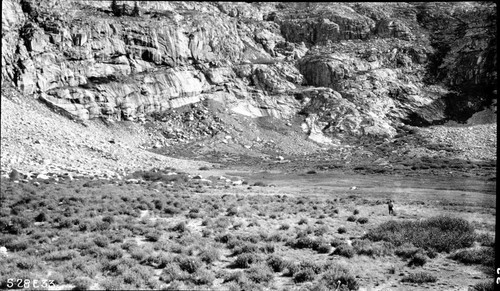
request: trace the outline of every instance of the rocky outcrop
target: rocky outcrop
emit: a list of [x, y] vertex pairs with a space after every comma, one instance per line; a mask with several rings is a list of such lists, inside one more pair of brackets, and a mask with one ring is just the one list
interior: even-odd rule
[[394, 136], [401, 122], [417, 125], [435, 124], [460, 115], [466, 107], [472, 114], [493, 99], [496, 85], [496, 12], [491, 5], [474, 3], [310, 3], [140, 2], [140, 17], [125, 16], [117, 17], [112, 13], [107, 2], [75, 1], [7, 0], [2, 7], [2, 81], [14, 84], [25, 96], [33, 96], [82, 120], [100, 118], [111, 120], [144, 120], [148, 115], [208, 99], [222, 103], [235, 113], [253, 117], [271, 116], [288, 120], [299, 112], [306, 116], [307, 132], [320, 142], [345, 134], [356, 135]]
[[[147, 14], [143, 18], [121, 17], [112, 17], [105, 7], [96, 10], [91, 6], [81, 5], [75, 15], [56, 15], [50, 12], [45, 3], [25, 2], [39, 15], [36, 19], [29, 18], [21, 27], [18, 55], [8, 54], [3, 57], [5, 76], [14, 81], [24, 94], [36, 94], [45, 101], [56, 105], [83, 119], [99, 117], [115, 118], [127, 120], [134, 119], [141, 115], [199, 101], [204, 98], [202, 93], [211, 89], [210, 83], [223, 83], [209, 67], [222, 68], [232, 72], [231, 66], [245, 61], [258, 63], [272, 58], [265, 50], [272, 51], [273, 40], [281, 41], [266, 29], [256, 36], [266, 47], [254, 41], [254, 27], [240, 28], [239, 20], [220, 14], [216, 16], [199, 11], [185, 11], [180, 9], [181, 13], [162, 10]], [[5, 20], [10, 27], [17, 23], [21, 25], [23, 14], [18, 3], [11, 1], [3, 11], [10, 16]], [[256, 69], [255, 82], [263, 89], [283, 91], [281, 87], [273, 87], [274, 82], [266, 79], [266, 68]], [[219, 8], [224, 10], [225, 4], [221, 4]], [[268, 35], [262, 35], [266, 30]], [[228, 75], [229, 79], [236, 77]], [[284, 88], [294, 88], [288, 85]]]
[[[446, 104], [439, 98], [448, 92], [445, 88], [438, 86], [430, 86], [423, 83], [425, 56], [424, 49], [413, 48], [407, 42], [389, 42], [382, 40], [378, 40], [364, 43], [368, 46], [357, 50], [344, 49], [342, 53], [335, 47], [325, 50], [311, 51], [299, 61], [298, 66], [308, 84], [319, 87], [328, 87], [335, 90], [335, 99], [331, 97], [316, 99], [317, 104], [307, 109], [319, 112], [321, 116], [332, 116], [328, 123], [334, 123], [336, 118], [339, 122], [348, 116], [351, 123], [347, 126], [328, 126], [328, 132], [333, 134], [347, 132], [359, 135], [363, 134], [383, 136], [394, 136], [401, 121], [405, 121], [411, 124], [427, 125], [442, 121], [446, 118], [444, 114]], [[345, 110], [347, 103], [349, 110]]]
[[487, 2], [481, 3], [463, 2], [465, 3], [425, 3], [417, 6], [419, 23], [425, 28], [429, 30], [429, 37], [436, 52], [430, 59], [428, 69], [429, 78], [434, 82], [443, 82], [453, 92], [446, 97], [447, 109], [446, 113], [451, 119], [464, 122], [476, 112], [490, 105], [497, 97], [497, 44], [496, 4]]

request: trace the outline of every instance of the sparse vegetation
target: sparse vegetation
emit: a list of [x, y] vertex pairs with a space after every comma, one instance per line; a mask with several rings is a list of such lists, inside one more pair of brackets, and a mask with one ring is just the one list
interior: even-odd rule
[[[31, 272], [38, 270], [43, 266], [56, 271], [67, 263], [69, 270], [52, 276], [62, 284], [73, 284], [81, 289], [89, 289], [88, 278], [94, 280], [99, 273], [110, 276], [97, 281], [102, 289], [125, 288], [152, 288], [184, 286], [210, 286], [218, 277], [227, 280], [222, 285], [230, 289], [262, 289], [274, 282], [274, 278], [282, 275], [292, 284], [305, 284], [316, 290], [327, 290], [337, 287], [340, 280], [340, 288], [355, 290], [358, 282], [347, 269], [331, 264], [304, 262], [295, 264], [282, 252], [290, 247], [294, 252], [313, 251], [315, 256], [338, 255], [348, 260], [357, 255], [369, 256], [374, 259], [395, 254], [412, 267], [423, 266], [445, 248], [426, 235], [425, 230], [447, 228], [448, 236], [459, 234], [458, 242], [464, 242], [471, 229], [465, 224], [447, 222], [446, 218], [436, 221], [400, 225], [395, 220], [393, 228], [383, 224], [369, 232], [364, 239], [353, 239], [352, 246], [347, 244], [346, 227], [332, 228], [331, 220], [339, 222], [343, 220], [329, 215], [344, 199], [318, 201], [310, 197], [230, 195], [221, 199], [213, 196], [188, 195], [181, 191], [191, 191], [179, 184], [180, 193], [165, 187], [162, 193], [147, 188], [167, 171], [143, 171], [137, 178], [147, 182], [137, 185], [141, 190], [125, 183], [121, 186], [100, 182], [78, 181], [74, 189], [62, 194], [54, 192], [52, 184], [40, 185], [41, 195], [34, 195], [31, 188], [25, 188], [26, 195], [7, 196], [8, 211], [4, 208], [0, 209], [2, 232], [0, 244], [5, 246], [8, 252], [20, 256], [16, 261], [0, 262], [1, 269]], [[449, 257], [462, 263], [491, 265], [491, 259], [494, 255], [492, 237], [487, 235], [470, 236], [480, 244], [480, 248], [455, 250]], [[398, 244], [403, 232], [411, 233], [423, 229], [425, 235], [411, 243]], [[364, 218], [352, 215], [360, 225], [353, 226], [352, 235], [358, 234]], [[428, 279], [411, 274], [405, 282], [423, 282]], [[150, 274], [154, 269], [161, 270], [158, 278], [151, 278]], [[223, 254], [233, 262], [229, 264], [220, 264]], [[395, 229], [392, 240], [385, 237], [389, 229]], [[235, 275], [225, 275], [224, 268], [243, 269], [230, 271]], [[269, 232], [268, 225], [274, 220], [277, 226]], [[325, 211], [322, 203], [333, 206]], [[125, 187], [126, 191], [113, 187]], [[16, 183], [15, 187], [25, 187]], [[314, 215], [306, 216], [309, 211]]]

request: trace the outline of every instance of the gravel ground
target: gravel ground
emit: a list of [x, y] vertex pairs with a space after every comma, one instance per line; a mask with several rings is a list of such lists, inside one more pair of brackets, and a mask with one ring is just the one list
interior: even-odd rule
[[[12, 90], [3, 88], [1, 103], [1, 173], [5, 175], [15, 168], [22, 173], [69, 173], [107, 177], [126, 174], [136, 170], [143, 169], [172, 167], [195, 175], [201, 166], [212, 166], [205, 162], [172, 158], [146, 150], [145, 146], [154, 144], [164, 137], [154, 131], [149, 131], [141, 124], [130, 122], [106, 124], [102, 121], [86, 121], [85, 124], [77, 123], [52, 111], [38, 101], [19, 96]], [[221, 114], [231, 136], [227, 141], [223, 135], [196, 145], [197, 150], [184, 146], [184, 151], [194, 151], [184, 156], [203, 160], [203, 156], [212, 151], [218, 151], [239, 155], [257, 150], [261, 155], [269, 150], [275, 154], [297, 154], [306, 153], [322, 156], [317, 151], [318, 147], [300, 137], [300, 134], [283, 124], [255, 124], [258, 122]], [[489, 161], [496, 160], [497, 123], [486, 123], [482, 121], [496, 119], [496, 112], [487, 116], [483, 112], [480, 119], [478, 115], [465, 125], [450, 122], [445, 125], [420, 128], [417, 132], [430, 143], [444, 144], [458, 150], [452, 155], [456, 158], [472, 161], [483, 160]], [[410, 152], [426, 149], [413, 146]], [[155, 152], [169, 152], [167, 147]], [[427, 154], [423, 152], [417, 156]]]
[[72, 173], [84, 175], [115, 176], [116, 174], [123, 175], [133, 170], [157, 167], [171, 167], [184, 171], [191, 172], [208, 163], [171, 158], [145, 151], [141, 145], [151, 143], [151, 138], [140, 124], [128, 123], [106, 125], [101, 121], [88, 121], [85, 126], [53, 112], [44, 105], [35, 100], [28, 100], [24, 97], [15, 96], [15, 92], [6, 92], [2, 90], [1, 105], [1, 171], [3, 175], [15, 169], [22, 173], [32, 172], [41, 173]]
[[485, 124], [460, 125], [455, 123], [451, 123], [443, 126], [435, 126], [421, 129], [420, 134], [434, 143], [445, 144], [450, 144], [453, 148], [461, 150], [456, 157], [459, 158], [472, 161], [479, 160], [496, 160], [497, 156], [497, 123]]

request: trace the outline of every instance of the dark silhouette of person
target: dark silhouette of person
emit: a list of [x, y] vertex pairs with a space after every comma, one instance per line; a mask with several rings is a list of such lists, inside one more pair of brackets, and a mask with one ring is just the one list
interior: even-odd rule
[[390, 215], [394, 215], [394, 210], [393, 212], [394, 205], [392, 200], [389, 200], [388, 204], [389, 214]]

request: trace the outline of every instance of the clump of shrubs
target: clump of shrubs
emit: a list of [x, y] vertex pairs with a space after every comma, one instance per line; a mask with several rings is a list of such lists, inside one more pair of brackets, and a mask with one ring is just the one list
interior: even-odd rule
[[176, 280], [184, 280], [188, 278], [189, 274], [181, 269], [178, 264], [174, 263], [170, 263], [165, 266], [160, 275], [160, 280], [161, 280], [167, 283], [170, 283]]
[[193, 257], [189, 257], [182, 255], [176, 257], [175, 260], [179, 266], [181, 270], [182, 270], [191, 274], [195, 272], [203, 266], [203, 263], [197, 258]]
[[263, 263], [258, 263], [250, 268], [246, 273], [248, 278], [254, 282], [257, 283], [266, 283], [270, 282], [273, 278], [274, 277], [273, 272], [269, 266], [267, 264]]
[[199, 258], [204, 262], [208, 264], [211, 264], [219, 260], [220, 256], [220, 251], [212, 246], [201, 251], [200, 255], [199, 253]]
[[338, 231], [339, 234], [342, 234], [347, 232], [346, 228], [344, 227], [339, 227], [337, 231]]
[[477, 284], [469, 288], [470, 291], [494, 291], [495, 289], [495, 284], [494, 282], [490, 280], [491, 281], [477, 283]]
[[288, 230], [290, 227], [290, 225], [286, 223], [282, 224], [279, 228], [279, 230]]
[[359, 289], [359, 285], [354, 275], [350, 273], [350, 271], [342, 266], [334, 263], [325, 266], [325, 271], [321, 277], [318, 283], [317, 288], [313, 290], [321, 290], [318, 288], [322, 286], [326, 287], [322, 290], [357, 290]]
[[476, 236], [476, 241], [480, 243], [482, 245], [480, 246], [494, 247], [495, 245], [495, 237], [489, 234], [481, 234]]
[[414, 283], [418, 284], [429, 283], [433, 283], [437, 281], [437, 277], [429, 273], [425, 272], [419, 272], [417, 273], [413, 273], [406, 276], [402, 279], [402, 282]]
[[240, 255], [236, 258], [236, 260], [230, 265], [234, 268], [250, 268], [251, 265], [260, 261], [260, 257], [257, 254], [253, 253], [244, 253]]
[[271, 269], [275, 272], [281, 272], [290, 265], [290, 262], [287, 261], [278, 256], [272, 255], [267, 258], [266, 262]]
[[387, 241], [392, 243], [397, 246], [401, 246], [406, 242], [411, 242], [415, 247], [426, 249], [433, 249], [439, 252], [450, 252], [454, 250], [469, 247], [474, 243], [475, 235], [473, 226], [467, 221], [461, 218], [454, 218], [446, 216], [438, 216], [421, 221], [389, 221], [380, 225], [376, 228], [370, 231], [365, 237], [373, 241]]
[[291, 264], [288, 268], [288, 272], [284, 275], [288, 276], [292, 276], [295, 283], [300, 283], [308, 281], [313, 281], [317, 275], [323, 271], [323, 265], [312, 262], [304, 261], [297, 264]]
[[353, 247], [347, 244], [342, 244], [338, 246], [337, 246], [333, 253], [334, 255], [338, 255], [343, 256], [348, 258], [352, 258], [353, 257], [355, 253]]
[[413, 256], [418, 252], [420, 251], [420, 248], [414, 246], [414, 245], [410, 243], [406, 243], [404, 244], [399, 246], [395, 251], [395, 253], [396, 255], [405, 259], [411, 258]]
[[356, 216], [351, 215], [351, 217], [350, 215], [347, 219], [347, 221], [351, 222], [355, 222], [357, 220]]
[[355, 240], [352, 245], [355, 252], [359, 255], [365, 255], [373, 257], [387, 256], [393, 254], [394, 250], [394, 246], [390, 243], [386, 242], [373, 242], [369, 240], [363, 239], [361, 240]]
[[254, 183], [253, 186], [267, 187], [268, 185], [269, 184], [265, 184], [267, 183], [260, 181], [258, 181]]
[[189, 229], [186, 223], [184, 221], [177, 224], [173, 227], [172, 226], [171, 231], [173, 231], [181, 233], [189, 232]]
[[314, 239], [308, 236], [301, 236], [292, 241], [290, 244], [293, 248], [299, 249], [310, 248], [312, 249], [314, 247], [315, 241]]
[[486, 266], [494, 266], [495, 253], [495, 249], [490, 247], [480, 247], [482, 248], [469, 249], [461, 250], [449, 256], [452, 259], [460, 262], [466, 264], [480, 264]]
[[333, 247], [329, 244], [323, 243], [325, 244], [320, 244], [316, 249], [317, 252], [323, 254], [327, 254], [331, 252], [332, 248]]
[[368, 222], [368, 218], [364, 217], [361, 217], [357, 219], [357, 222], [361, 224], [366, 224]]
[[411, 268], [411, 266], [415, 266], [419, 267], [425, 265], [427, 261], [427, 256], [422, 252], [418, 252], [412, 256], [409, 261], [408, 264]]

